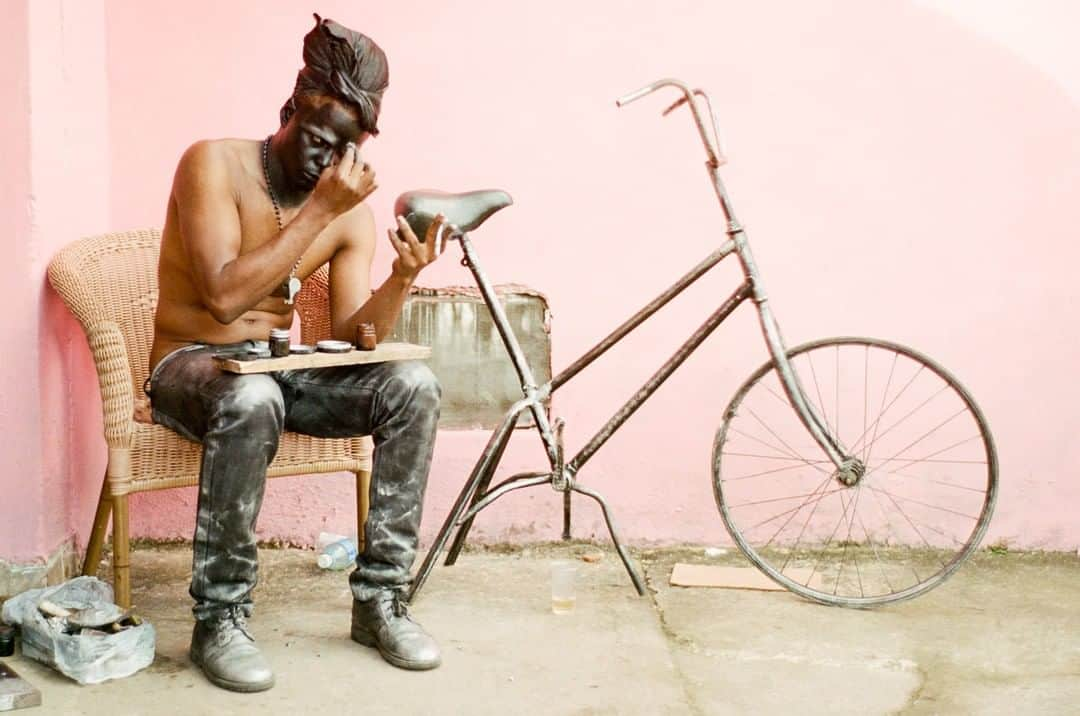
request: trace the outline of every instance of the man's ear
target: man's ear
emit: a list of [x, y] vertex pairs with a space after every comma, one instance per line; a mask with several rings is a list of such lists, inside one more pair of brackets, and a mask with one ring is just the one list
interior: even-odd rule
[[295, 97], [291, 96], [290, 97], [283, 106], [280, 111], [280, 121], [282, 128], [286, 125], [293, 114], [295, 113], [296, 109]]

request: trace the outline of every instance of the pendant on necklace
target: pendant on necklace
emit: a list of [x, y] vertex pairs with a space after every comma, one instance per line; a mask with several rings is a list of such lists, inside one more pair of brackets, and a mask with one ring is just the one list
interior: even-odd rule
[[284, 303], [292, 305], [301, 288], [301, 283], [300, 279], [294, 276], [290, 276], [286, 281], [281, 284], [280, 290], [284, 297]]

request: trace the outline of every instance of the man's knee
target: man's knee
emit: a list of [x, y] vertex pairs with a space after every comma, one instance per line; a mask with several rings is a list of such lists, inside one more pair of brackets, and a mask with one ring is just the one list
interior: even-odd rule
[[387, 382], [388, 391], [408, 405], [418, 408], [428, 410], [438, 409], [441, 401], [441, 387], [437, 378], [427, 364], [419, 361], [396, 361], [389, 364], [391, 368], [391, 373]]

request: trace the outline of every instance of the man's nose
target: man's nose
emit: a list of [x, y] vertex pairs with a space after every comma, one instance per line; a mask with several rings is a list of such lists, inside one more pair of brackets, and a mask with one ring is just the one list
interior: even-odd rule
[[334, 158], [334, 154], [333, 150], [328, 148], [324, 150], [319, 151], [315, 158], [315, 162], [319, 169], [321, 171], [332, 165]]

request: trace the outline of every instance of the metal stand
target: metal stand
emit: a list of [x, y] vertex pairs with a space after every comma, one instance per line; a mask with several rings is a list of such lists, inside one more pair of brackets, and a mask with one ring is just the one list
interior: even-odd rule
[[[472, 273], [521, 381], [524, 398], [511, 407], [500, 426], [494, 431], [467, 481], [463, 487], [412, 583], [408, 596], [410, 602], [423, 586], [455, 527], [457, 531], [444, 564], [454, 565], [464, 545], [476, 515], [503, 495], [515, 490], [547, 484], [564, 495], [564, 510], [563, 539], [570, 539], [571, 493], [576, 492], [595, 500], [600, 506], [613, 543], [639, 595], [645, 595], [644, 582], [631, 562], [627, 552], [621, 542], [608, 505], [600, 494], [578, 484], [574, 478], [576, 468], [565, 463], [562, 436], [564, 423], [561, 419], [550, 425], [543, 403], [554, 389], [554, 382], [537, 388], [531, 369], [491, 284], [478, 264], [476, 255], [467, 234], [462, 233], [454, 237], [460, 242], [464, 255], [462, 262]], [[488, 489], [519, 416], [526, 408], [530, 411], [551, 465], [551, 472], [534, 472], [517, 474]]]

